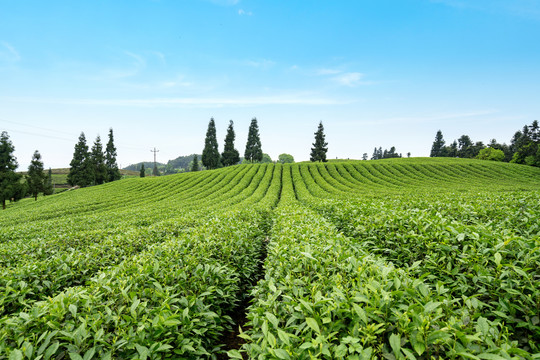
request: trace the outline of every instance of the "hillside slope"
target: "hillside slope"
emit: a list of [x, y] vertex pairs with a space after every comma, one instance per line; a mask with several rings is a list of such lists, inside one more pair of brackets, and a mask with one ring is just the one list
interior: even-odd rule
[[437, 356], [444, 358], [508, 358], [538, 353], [540, 294], [540, 169], [512, 164], [460, 159], [391, 159], [374, 161], [350, 161], [338, 163], [237, 165], [229, 168], [151, 178], [132, 178], [9, 205], [0, 215], [0, 358], [35, 358], [46, 353], [49, 358], [224, 358], [226, 350], [233, 359], [241, 356], [226, 334], [242, 325], [244, 311], [250, 323], [241, 351], [249, 358], [393, 358]]

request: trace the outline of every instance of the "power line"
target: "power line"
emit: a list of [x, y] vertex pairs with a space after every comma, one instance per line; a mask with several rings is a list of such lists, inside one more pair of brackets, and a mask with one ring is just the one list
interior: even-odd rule
[[158, 168], [157, 167], [156, 160], [156, 153], [160, 151], [158, 150], [156, 150], [155, 146], [153, 150], [151, 150], [149, 151], [154, 153], [154, 169]]

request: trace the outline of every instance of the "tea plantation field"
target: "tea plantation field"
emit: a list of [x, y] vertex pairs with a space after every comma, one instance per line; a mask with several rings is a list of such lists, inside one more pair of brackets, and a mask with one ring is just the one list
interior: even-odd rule
[[[224, 169], [151, 178], [133, 178], [13, 204], [0, 214], [0, 359], [249, 359], [540, 359], [540, 168], [479, 160], [447, 159], [400, 159], [320, 163], [240, 165]], [[231, 348], [228, 337], [241, 324], [242, 347]], [[233, 319], [246, 310], [248, 323], [238, 324]]]

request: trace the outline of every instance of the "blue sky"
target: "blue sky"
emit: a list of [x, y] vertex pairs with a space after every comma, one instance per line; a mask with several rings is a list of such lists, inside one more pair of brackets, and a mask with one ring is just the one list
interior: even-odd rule
[[508, 143], [513, 133], [540, 116], [540, 0], [414, 0], [326, 1], [174, 0], [92, 1], [24, 1], [0, 0], [0, 130], [7, 130], [15, 146], [20, 168], [27, 168], [34, 150], [39, 149], [47, 167], [68, 167], [79, 132], [84, 131], [90, 145], [98, 134], [105, 139], [110, 126], [114, 129], [120, 165], [152, 160], [151, 148], [158, 147], [158, 162], [201, 151], [209, 118], [215, 117], [221, 152], [229, 119], [235, 123], [237, 149], [243, 154], [250, 120], [258, 117], [263, 150], [275, 160], [280, 153], [291, 153], [297, 161], [307, 160], [318, 122], [323, 121], [329, 147], [328, 158], [359, 158], [379, 146], [418, 156], [428, 156], [436, 131], [441, 129], [447, 143], [465, 133], [475, 141], [487, 142], [492, 138]]

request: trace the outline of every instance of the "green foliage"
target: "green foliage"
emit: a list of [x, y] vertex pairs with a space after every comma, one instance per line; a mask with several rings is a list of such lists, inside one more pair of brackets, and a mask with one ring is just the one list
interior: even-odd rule
[[263, 160], [263, 156], [262, 147], [260, 139], [259, 130], [256, 118], [253, 118], [250, 124], [244, 157], [246, 161], [251, 163], [255, 162], [259, 162]]
[[33, 155], [32, 159], [27, 171], [26, 179], [28, 190], [35, 199], [37, 201], [38, 194], [45, 192], [45, 183], [47, 179], [43, 171], [43, 164], [40, 153], [36, 150]]
[[139, 177], [144, 178], [146, 176], [146, 172], [144, 162], [141, 166], [139, 174]]
[[83, 187], [92, 185], [94, 181], [94, 171], [90, 153], [89, 152], [84, 133], [80, 134], [78, 143], [76, 144], [72, 160], [70, 164], [70, 171], [67, 177], [68, 183], [72, 186], [77, 185]]
[[217, 140], [216, 133], [215, 123], [213, 118], [211, 118], [208, 127], [205, 140], [205, 146], [202, 153], [202, 164], [208, 169], [217, 169], [220, 165], [220, 155], [218, 149], [218, 144]]
[[310, 161], [314, 162], [316, 161], [323, 162], [327, 162], [326, 155], [328, 148], [328, 144], [325, 140], [324, 128], [321, 120], [318, 126], [318, 130], [314, 133], [315, 137], [315, 142], [312, 144], [314, 148], [311, 148]]
[[284, 153], [283, 153], [278, 156], [278, 163], [284, 164], [287, 163], [294, 163], [294, 158], [292, 155]]
[[234, 147], [235, 134], [233, 126], [234, 125], [231, 119], [228, 127], [227, 132], [225, 139], [224, 150], [221, 156], [221, 163], [225, 166], [229, 166], [238, 164], [240, 160], [239, 152]]
[[442, 131], [438, 130], [430, 153], [430, 157], [438, 157], [445, 156], [445, 148], [444, 146], [445, 142], [443, 138]]
[[111, 128], [109, 129], [108, 140], [105, 152], [105, 164], [107, 171], [107, 178], [103, 181], [106, 182], [115, 181], [120, 179], [121, 175], [116, 160], [117, 152], [116, 148], [114, 144], [114, 140], [113, 129]]
[[195, 155], [192, 162], [190, 167], [190, 171], [195, 172], [193, 171], [198, 171], [200, 170], [199, 167], [198, 157], [199, 156]]
[[504, 161], [505, 157], [505, 155], [503, 151], [498, 149], [490, 148], [492, 147], [488, 147], [481, 150], [480, 151], [478, 156], [477, 157], [478, 159], [483, 160], [500, 161]]
[[52, 178], [52, 170], [53, 169], [49, 168], [47, 175], [44, 182], [44, 187], [43, 194], [46, 195], [52, 195], [54, 192], [54, 190]]
[[91, 150], [90, 157], [92, 164], [94, 176], [94, 184], [100, 185], [108, 181], [109, 179], [108, 169], [106, 163], [106, 157], [104, 156], [100, 136], [98, 135]]
[[20, 193], [23, 190], [20, 181], [21, 176], [15, 172], [18, 166], [16, 158], [13, 154], [15, 149], [6, 131], [2, 131], [0, 138], [0, 199], [2, 202], [3, 209], [6, 209], [6, 201], [15, 198], [20, 198]]
[[538, 310], [540, 255], [537, 241], [540, 234], [540, 168], [480, 160], [438, 158], [318, 163], [237, 165], [210, 172], [190, 172], [158, 178], [132, 178], [48, 197], [36, 203], [28, 198], [5, 210], [0, 218], [0, 359], [56, 359], [127, 358], [131, 359], [212, 358], [225, 355], [222, 341], [232, 328], [238, 328], [230, 316], [239, 310], [239, 304], [249, 302], [248, 321], [241, 334], [246, 342], [241, 349], [228, 351], [229, 357], [310, 359], [315, 358], [384, 359], [529, 359], [540, 351]]

